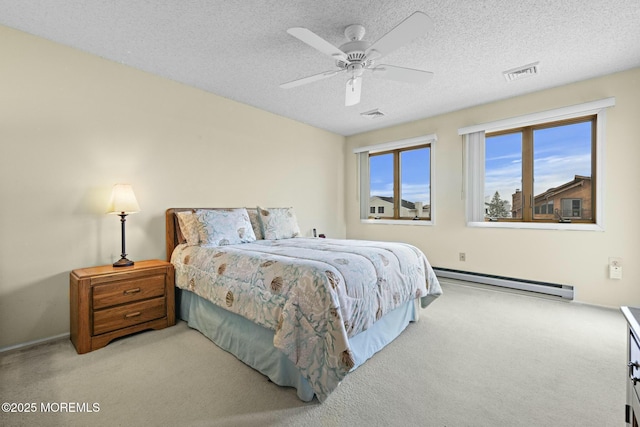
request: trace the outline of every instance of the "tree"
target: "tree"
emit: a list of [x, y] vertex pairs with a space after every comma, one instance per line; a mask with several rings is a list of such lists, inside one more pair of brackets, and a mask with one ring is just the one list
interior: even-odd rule
[[508, 201], [501, 199], [498, 191], [496, 191], [488, 205], [487, 216], [491, 218], [506, 218], [511, 216], [508, 207]]

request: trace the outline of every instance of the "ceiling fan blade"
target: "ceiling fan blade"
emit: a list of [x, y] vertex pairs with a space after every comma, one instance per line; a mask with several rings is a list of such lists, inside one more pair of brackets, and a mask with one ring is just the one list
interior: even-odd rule
[[383, 64], [371, 70], [374, 77], [384, 78], [399, 81], [417, 84], [423, 84], [429, 82], [432, 78], [434, 74], [432, 72]]
[[433, 26], [431, 19], [424, 13], [417, 11], [412, 14], [382, 37], [372, 44], [366, 52], [367, 56], [373, 59], [379, 58], [388, 54], [394, 50], [404, 45], [409, 43], [416, 38], [431, 30]]
[[342, 71], [343, 70], [332, 70], [330, 71], [326, 71], [322, 73], [306, 77], [288, 82], [281, 84], [280, 87], [286, 89], [295, 87], [310, 83], [321, 80], [326, 78], [331, 77]]
[[352, 106], [357, 104], [360, 102], [362, 77], [352, 77], [347, 81], [346, 85], [345, 106]]
[[301, 27], [294, 27], [287, 30], [289, 34], [297, 38], [308, 45], [325, 54], [337, 60], [338, 59], [346, 60], [347, 56], [344, 52], [308, 29]]

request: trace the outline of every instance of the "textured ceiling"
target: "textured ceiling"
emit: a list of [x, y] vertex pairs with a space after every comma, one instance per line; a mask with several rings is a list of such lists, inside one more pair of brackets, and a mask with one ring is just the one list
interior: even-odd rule
[[[640, 0], [634, 0], [477, 0], [390, 1], [318, 0], [108, 0], [0, 0], [0, 24], [14, 28], [287, 117], [343, 135], [348, 135], [401, 123], [640, 66]], [[383, 63], [431, 71], [436, 74], [428, 84], [416, 85], [374, 78], [363, 80], [361, 104], [344, 107], [345, 77], [337, 76], [292, 89], [280, 89], [280, 83], [334, 69], [333, 60], [286, 33], [289, 27], [305, 27], [339, 47], [345, 41], [343, 31], [347, 25], [358, 23], [366, 27], [365, 41], [375, 41], [412, 13], [419, 10], [427, 14], [434, 22], [433, 31], [384, 57]], [[502, 71], [539, 61], [540, 75], [507, 83]], [[385, 113], [385, 117], [374, 119], [362, 118], [360, 113], [378, 108]]]

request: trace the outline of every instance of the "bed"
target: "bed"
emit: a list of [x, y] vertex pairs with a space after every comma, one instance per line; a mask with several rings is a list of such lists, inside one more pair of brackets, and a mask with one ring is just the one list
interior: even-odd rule
[[178, 316], [222, 348], [265, 375], [276, 385], [294, 387], [300, 400], [311, 401], [315, 396], [322, 403], [346, 376], [398, 336], [410, 322], [418, 320], [420, 308], [425, 308], [442, 293], [441, 288], [431, 266], [422, 252], [413, 246], [401, 243], [301, 237], [293, 208], [171, 208], [166, 211], [166, 241], [167, 259], [174, 265]]

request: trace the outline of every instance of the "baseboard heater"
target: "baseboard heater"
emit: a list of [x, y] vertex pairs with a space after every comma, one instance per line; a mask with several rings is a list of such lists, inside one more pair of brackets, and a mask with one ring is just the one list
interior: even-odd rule
[[469, 282], [478, 283], [527, 291], [560, 297], [566, 299], [573, 300], [574, 296], [574, 291], [573, 286], [569, 285], [558, 284], [520, 279], [464, 271], [433, 267], [438, 278], [450, 278]]

